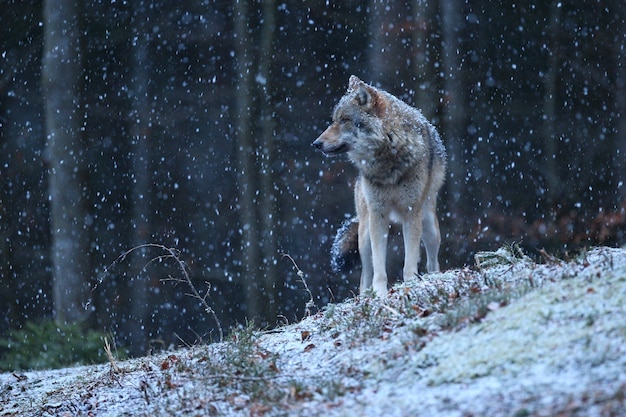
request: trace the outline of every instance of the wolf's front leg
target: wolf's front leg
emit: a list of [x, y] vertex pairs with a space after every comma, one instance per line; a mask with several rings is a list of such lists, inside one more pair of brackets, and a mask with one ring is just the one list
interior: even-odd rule
[[360, 295], [364, 296], [369, 288], [372, 286], [373, 269], [372, 260], [372, 250], [369, 231], [369, 222], [367, 218], [363, 219], [359, 219], [358, 232], [358, 248], [362, 267], [360, 285]]
[[420, 259], [420, 240], [422, 232], [422, 216], [420, 210], [409, 210], [403, 220], [403, 234], [405, 255], [404, 260], [403, 277], [405, 282], [418, 276], [418, 266]]
[[375, 212], [373, 213], [370, 212], [369, 220], [369, 227], [372, 255], [373, 277], [373, 290], [376, 296], [384, 296], [388, 293], [387, 285], [386, 262], [386, 256], [388, 233], [389, 225], [384, 215]]

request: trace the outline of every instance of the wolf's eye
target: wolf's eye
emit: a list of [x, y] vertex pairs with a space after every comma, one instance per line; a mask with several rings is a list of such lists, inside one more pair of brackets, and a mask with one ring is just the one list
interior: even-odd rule
[[340, 124], [345, 124], [351, 122], [351, 120], [349, 118], [343, 117], [341, 118], [340, 119]]

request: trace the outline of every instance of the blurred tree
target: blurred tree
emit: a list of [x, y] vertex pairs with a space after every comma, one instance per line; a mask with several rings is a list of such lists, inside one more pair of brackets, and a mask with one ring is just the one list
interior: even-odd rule
[[260, 31], [255, 29], [254, 16], [258, 10], [250, 7], [247, 0], [234, 0], [236, 68], [237, 79], [236, 90], [236, 105], [234, 121], [236, 135], [237, 185], [239, 192], [238, 205], [241, 236], [241, 280], [246, 292], [245, 300], [248, 318], [260, 320], [263, 325], [275, 322], [277, 307], [277, 278], [274, 266], [277, 258], [275, 234], [274, 184], [272, 163], [274, 151], [271, 108], [269, 104], [270, 74], [276, 4], [272, 1], [265, 2], [260, 20]]
[[83, 144], [82, 69], [80, 0], [45, 0], [44, 5], [44, 45], [42, 83], [45, 100], [45, 117], [47, 141], [47, 156], [49, 167], [50, 214], [52, 235], [53, 293], [55, 319], [62, 323], [82, 321], [88, 316], [82, 305], [87, 299], [90, 270], [90, 245], [89, 228], [92, 221], [88, 211], [88, 161]]
[[278, 256], [277, 232], [278, 226], [275, 189], [275, 158], [276, 151], [275, 139], [276, 135], [274, 124], [275, 111], [272, 105], [273, 99], [272, 94], [274, 90], [273, 75], [271, 71], [274, 55], [274, 45], [276, 26], [276, 10], [277, 4], [275, 0], [264, 0], [263, 5], [259, 55], [258, 74], [259, 80], [258, 84], [260, 137], [260, 192], [261, 198], [259, 215], [261, 224], [261, 246], [263, 269], [264, 290], [269, 301], [269, 305], [265, 306], [266, 317], [273, 322], [277, 318], [278, 310], [278, 287], [280, 282], [276, 265]]
[[438, 93], [435, 65], [437, 61], [436, 49], [432, 38], [434, 31], [434, 22], [437, 16], [437, 8], [438, 4], [436, 1], [418, 0], [413, 0], [412, 11], [414, 18], [413, 28], [410, 32], [413, 47], [411, 52], [412, 72], [415, 79], [415, 105], [420, 109], [427, 119], [433, 121], [436, 114]]
[[52, 297], [42, 297], [37, 294], [50, 294], [51, 289], [49, 203], [47, 182], [42, 165], [42, 152], [45, 142], [43, 123], [43, 104], [41, 86], [41, 68], [43, 44], [43, 29], [40, 24], [43, 20], [42, 1], [25, 0], [14, 4], [4, 2], [0, 10], [0, 22], [12, 22], [0, 25], [0, 49], [2, 53], [0, 68], [0, 179], [0, 278], [0, 305], [4, 305], [4, 313], [0, 323], [0, 333], [9, 327], [17, 327], [30, 317], [49, 316], [52, 310]]
[[[409, 33], [406, 27], [409, 22], [405, 19], [412, 17], [404, 2], [387, 2], [379, 0], [369, 0], [367, 5], [369, 24], [369, 45], [372, 45], [367, 49], [368, 55], [368, 71], [366, 81], [385, 88], [395, 87], [398, 91], [406, 90], [407, 73], [405, 70], [411, 68], [405, 64], [410, 58], [407, 49], [407, 43], [402, 41], [404, 37], [408, 37]], [[365, 75], [355, 74], [362, 77]]]
[[554, 204], [556, 198], [559, 190], [558, 186], [559, 182], [558, 167], [556, 163], [558, 137], [556, 132], [555, 121], [557, 101], [557, 79], [559, 71], [560, 54], [559, 53], [558, 37], [560, 28], [560, 21], [561, 5], [559, 1], [553, 0], [551, 4], [549, 20], [549, 25], [547, 29], [549, 38], [547, 43], [549, 46], [548, 52], [549, 56], [544, 81], [543, 116], [543, 169], [547, 184], [547, 201], [550, 205]]
[[[618, 185], [618, 194], [622, 203], [626, 205], [626, 19], [622, 18], [617, 24], [618, 41], [615, 48], [616, 54], [616, 89], [615, 93], [618, 118], [616, 132], [617, 155], [614, 159], [616, 163], [616, 174]], [[616, 13], [617, 16], [626, 16], [626, 5], [621, 1], [618, 6], [620, 9], [620, 13]]]
[[[147, 25], [151, 19], [150, 12], [155, 8], [149, 8], [144, 2], [134, 3], [131, 29], [129, 35], [131, 50], [130, 68], [131, 114], [129, 123], [132, 142], [132, 213], [131, 217], [132, 233], [131, 242], [133, 249], [150, 242], [152, 226], [152, 185], [154, 181], [151, 172], [151, 112], [149, 94], [149, 89], [152, 66], [149, 52], [150, 42], [150, 29]], [[141, 273], [145, 264], [144, 249], [133, 251], [130, 279], [131, 302], [128, 334], [131, 340], [130, 347], [131, 354], [139, 356], [146, 351], [149, 329], [147, 325], [148, 319], [153, 306], [149, 299], [149, 280]]]
[[256, 208], [257, 200], [255, 184], [256, 179], [256, 149], [254, 137], [252, 131], [252, 98], [251, 91], [253, 82], [252, 53], [253, 42], [250, 36], [248, 17], [248, 0], [234, 0], [234, 15], [235, 23], [234, 27], [236, 70], [237, 76], [235, 90], [236, 99], [234, 120], [235, 132], [235, 147], [238, 195], [238, 207], [241, 235], [241, 280], [246, 292], [245, 302], [248, 316], [253, 317], [261, 313], [262, 304], [258, 278], [260, 273], [258, 268], [261, 264], [260, 245], [261, 238], [256, 215]]
[[465, 150], [464, 136], [465, 116], [464, 75], [461, 69], [461, 60], [459, 55], [461, 50], [461, 37], [463, 26], [461, 15], [463, 9], [462, 4], [459, 0], [440, 0], [442, 26], [441, 31], [442, 35], [441, 56], [443, 83], [443, 98], [444, 110], [441, 122], [441, 133], [448, 152], [448, 179], [445, 186], [447, 193], [447, 208], [452, 214], [452, 221], [458, 226], [462, 219], [466, 206], [470, 205], [473, 201], [466, 201], [462, 205], [467, 171], [467, 154]]

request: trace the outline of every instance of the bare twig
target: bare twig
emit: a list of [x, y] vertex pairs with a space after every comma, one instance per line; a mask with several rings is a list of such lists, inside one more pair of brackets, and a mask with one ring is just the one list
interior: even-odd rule
[[298, 266], [293, 258], [289, 254], [283, 253], [282, 256], [283, 258], [286, 257], [291, 261], [295, 269], [298, 276], [310, 298], [308, 302], [305, 305], [305, 310], [306, 316], [311, 316], [311, 309], [316, 307], [313, 297], [312, 293], [309, 288], [306, 282], [304, 273]]
[[549, 264], [556, 265], [561, 263], [561, 261], [555, 257], [551, 255], [544, 249], [539, 249], [539, 253], [547, 264]]
[[16, 372], [12, 372], [11, 375], [17, 379], [17, 381], [24, 381], [28, 379], [28, 377], [27, 376], [23, 374], [19, 374]]
[[[170, 248], [162, 244], [146, 243], [135, 247], [124, 252], [105, 269], [96, 283], [91, 290], [92, 294], [103, 281], [106, 276], [114, 266], [123, 261], [130, 254], [135, 251], [147, 248], [153, 248], [163, 250], [164, 254], [155, 257], [149, 260], [143, 268], [144, 269], [155, 262], [171, 259], [175, 262], [183, 278], [175, 278], [171, 276], [164, 280], [187, 283], [192, 293], [186, 294], [199, 300], [206, 313], [212, 316], [217, 326], [219, 334], [219, 341], [223, 341], [223, 329], [217, 315], [207, 301], [210, 294], [210, 283], [205, 281], [208, 287], [206, 292], [201, 296], [192, 281], [190, 277], [185, 264], [180, 257], [180, 251], [174, 248]], [[85, 309], [91, 304], [91, 297], [84, 305]]]
[[201, 304], [204, 308], [205, 312], [212, 316], [217, 325], [219, 336], [219, 341], [223, 341], [223, 331], [219, 320], [215, 312], [206, 300], [208, 298], [210, 291], [210, 285], [206, 280], [205, 283], [209, 286], [204, 296], [201, 296], [189, 276], [186, 266], [179, 256], [179, 251], [175, 249], [166, 247], [166, 246], [158, 244], [150, 244], [150, 245], [161, 249], [170, 254], [163, 257], [171, 257], [176, 262], [185, 282], [187, 283], [192, 293], [190, 295], [199, 300]]

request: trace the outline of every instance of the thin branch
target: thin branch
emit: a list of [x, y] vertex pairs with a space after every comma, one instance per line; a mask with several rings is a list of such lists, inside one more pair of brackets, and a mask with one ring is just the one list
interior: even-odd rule
[[311, 316], [311, 309], [316, 307], [313, 297], [312, 293], [309, 288], [306, 282], [304, 273], [298, 266], [293, 258], [289, 254], [283, 253], [282, 256], [283, 258], [286, 257], [291, 261], [295, 269], [298, 276], [310, 298], [308, 302], [305, 305], [305, 312], [307, 316]]
[[[180, 283], [186, 283], [189, 287], [192, 293], [186, 294], [199, 300], [206, 313], [210, 314], [217, 325], [219, 336], [219, 341], [223, 341], [223, 329], [217, 315], [207, 301], [210, 291], [210, 285], [206, 280], [205, 283], [209, 286], [204, 296], [201, 296], [192, 281], [190, 277], [185, 264], [180, 258], [180, 250], [174, 248], [170, 248], [162, 244], [146, 243], [135, 247], [124, 252], [105, 269], [91, 290], [92, 295], [98, 287], [109, 273], [113, 267], [125, 260], [128, 255], [135, 251], [147, 248], [155, 248], [166, 252], [149, 260], [141, 270], [145, 270], [148, 266], [157, 261], [173, 259], [182, 275], [182, 278], [175, 278], [171, 276], [163, 280], [168, 280]], [[92, 297], [84, 305], [85, 310], [91, 303]]]

